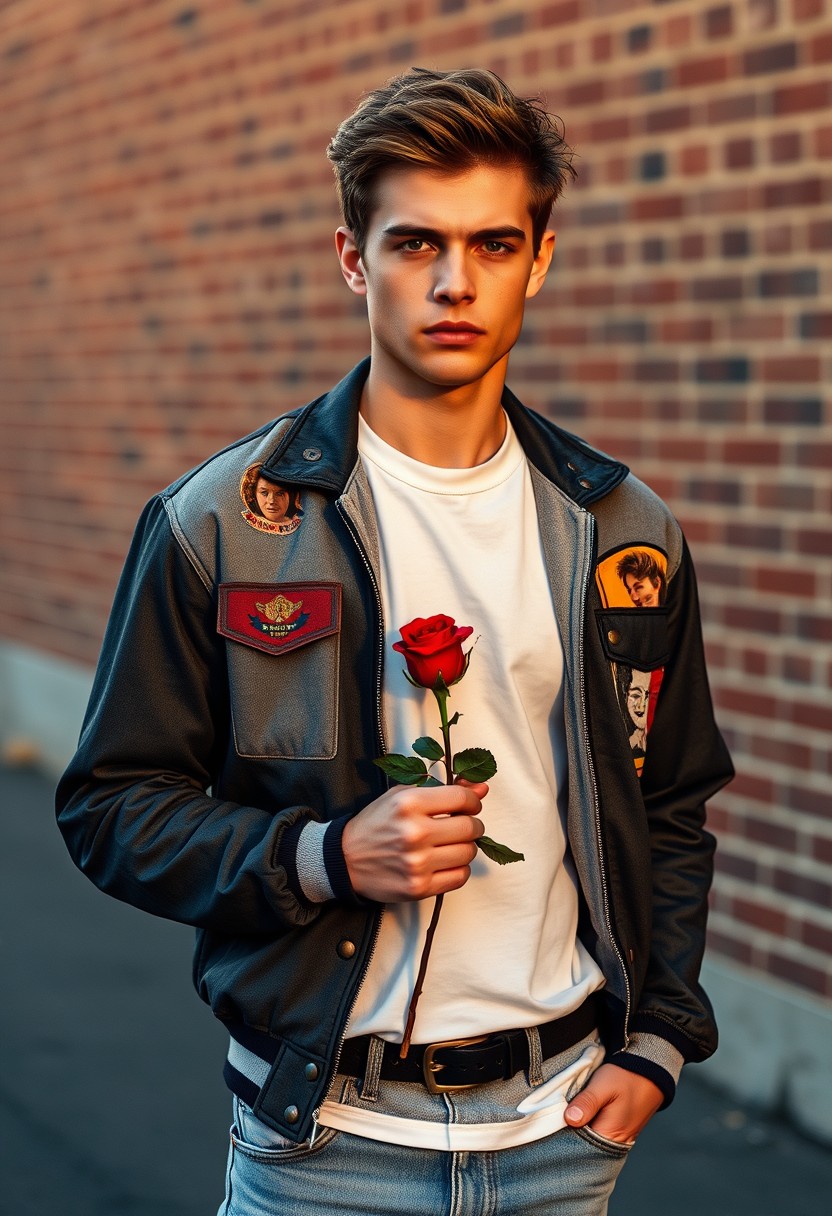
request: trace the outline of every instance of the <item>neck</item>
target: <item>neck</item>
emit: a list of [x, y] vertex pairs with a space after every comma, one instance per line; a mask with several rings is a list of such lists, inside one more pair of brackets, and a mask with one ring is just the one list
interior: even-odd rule
[[446, 386], [432, 384], [390, 366], [383, 353], [373, 352], [371, 367], [361, 398], [360, 412], [373, 431], [388, 444], [419, 462], [441, 468], [472, 468], [487, 461], [500, 447], [505, 437], [505, 422], [501, 402], [506, 370], [507, 356], [474, 384]]

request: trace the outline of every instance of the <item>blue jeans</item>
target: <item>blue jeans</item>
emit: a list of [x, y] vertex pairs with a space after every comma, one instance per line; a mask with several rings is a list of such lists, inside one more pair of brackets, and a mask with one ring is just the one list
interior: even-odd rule
[[586, 1129], [565, 1128], [541, 1140], [497, 1152], [450, 1153], [387, 1144], [328, 1128], [321, 1128], [312, 1144], [293, 1145], [269, 1133], [271, 1148], [244, 1140], [240, 1124], [253, 1139], [260, 1139], [247, 1107], [236, 1099], [226, 1180], [226, 1196], [217, 1216], [479, 1216], [605, 1216], [610, 1195], [629, 1150]]

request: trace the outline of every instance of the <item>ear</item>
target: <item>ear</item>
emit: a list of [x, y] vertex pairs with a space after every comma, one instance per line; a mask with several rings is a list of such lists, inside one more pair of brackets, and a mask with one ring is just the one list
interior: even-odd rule
[[539, 250], [534, 260], [525, 295], [527, 299], [536, 296], [543, 285], [550, 266], [555, 246], [556, 236], [553, 230], [548, 230], [543, 233]]
[[335, 242], [342, 273], [347, 284], [351, 291], [358, 295], [363, 296], [367, 294], [367, 289], [364, 266], [361, 255], [352, 233], [348, 228], [342, 226], [337, 229], [335, 236]]

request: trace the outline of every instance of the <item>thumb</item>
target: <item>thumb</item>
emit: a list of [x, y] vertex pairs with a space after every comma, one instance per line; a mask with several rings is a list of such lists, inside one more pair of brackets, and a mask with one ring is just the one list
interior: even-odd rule
[[594, 1093], [590, 1085], [579, 1093], [570, 1103], [565, 1112], [564, 1117], [567, 1123], [574, 1127], [581, 1127], [592, 1119], [602, 1104], [601, 1096]]

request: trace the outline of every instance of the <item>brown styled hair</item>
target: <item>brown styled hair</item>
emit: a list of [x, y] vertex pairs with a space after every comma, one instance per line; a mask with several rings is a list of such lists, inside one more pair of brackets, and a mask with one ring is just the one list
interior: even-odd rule
[[628, 574], [636, 580], [649, 579], [654, 586], [659, 589], [659, 601], [663, 604], [666, 588], [666, 577], [659, 564], [651, 554], [643, 550], [637, 550], [627, 553], [618, 563], [616, 569], [618, 575], [625, 585]]
[[572, 153], [557, 123], [536, 99], [521, 99], [495, 74], [483, 68], [441, 72], [415, 67], [365, 96], [356, 111], [341, 123], [326, 152], [335, 170], [337, 191], [345, 223], [362, 252], [374, 204], [373, 188], [380, 173], [393, 166], [413, 166], [449, 173], [463, 172], [481, 164], [516, 165], [527, 173], [534, 242], [536, 254], [553, 205], [565, 187], [567, 177], [576, 175], [571, 163]]

